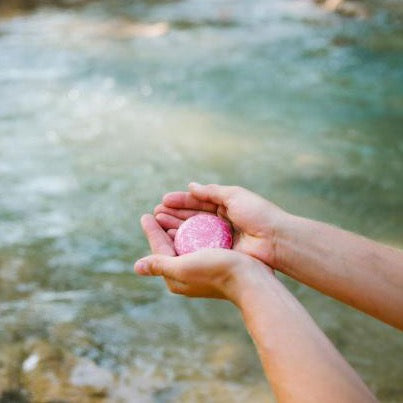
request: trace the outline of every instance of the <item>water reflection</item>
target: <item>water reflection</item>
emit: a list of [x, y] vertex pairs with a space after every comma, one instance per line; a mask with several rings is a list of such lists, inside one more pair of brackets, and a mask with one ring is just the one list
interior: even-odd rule
[[[0, 102], [0, 358], [6, 371], [0, 373], [0, 389], [27, 388], [40, 400], [90, 395], [117, 400], [135, 396], [140, 401], [204, 401], [214, 394], [218, 401], [271, 401], [271, 397], [252, 345], [235, 310], [226, 304], [212, 301], [190, 301], [168, 294], [160, 281], [135, 277], [130, 270], [134, 259], [148, 252], [138, 224], [139, 215], [152, 209], [164, 192], [184, 187], [188, 181], [238, 183], [265, 195], [292, 211], [322, 219], [402, 247], [402, 113], [403, 64], [399, 28], [380, 17], [361, 21], [339, 19], [305, 2], [264, 1], [220, 3], [187, 0], [179, 2], [142, 2], [96, 3], [70, 12], [43, 8], [30, 15], [1, 22], [0, 90], [4, 101]], [[398, 352], [403, 351], [402, 341], [396, 331], [291, 281], [285, 280], [345, 355], [385, 402], [399, 399], [402, 370]], [[48, 366], [58, 387], [50, 387], [45, 374]], [[83, 370], [86, 385], [75, 382]]]

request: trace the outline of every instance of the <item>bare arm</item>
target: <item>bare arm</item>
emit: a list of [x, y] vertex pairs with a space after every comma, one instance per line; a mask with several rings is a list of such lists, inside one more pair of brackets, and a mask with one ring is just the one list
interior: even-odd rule
[[240, 306], [245, 322], [250, 334], [254, 341], [267, 377], [269, 379], [277, 399], [280, 403], [305, 402], [372, 402], [377, 401], [357, 374], [349, 365], [319, 328], [301, 305], [284, 287], [275, 277], [267, 277], [265, 280], [261, 279], [258, 284], [245, 290]]
[[275, 235], [275, 267], [286, 274], [324, 293], [361, 310], [398, 328], [403, 329], [403, 252], [330, 225], [298, 217], [293, 217], [281, 223]]
[[136, 262], [135, 269], [138, 274], [163, 276], [172, 292], [188, 296], [197, 297], [224, 298], [231, 301], [240, 308], [247, 327], [255, 343], [267, 377], [279, 402], [283, 403], [294, 402], [358, 402], [374, 402], [375, 398], [358, 376], [317, 326], [302, 306], [274, 276], [272, 270], [260, 261], [235, 251], [207, 249], [178, 257], [173, 257], [172, 241], [167, 237], [152, 216], [145, 216], [142, 220], [142, 225], [152, 250], [156, 252], [163, 251], [166, 255], [153, 255]]
[[369, 314], [395, 327], [403, 329], [403, 251], [389, 247], [329, 225], [289, 214], [274, 204], [243, 188], [230, 186], [190, 184], [190, 192], [177, 192], [166, 195], [161, 205], [155, 209], [156, 218], [171, 235], [185, 218], [200, 211], [214, 212], [225, 217], [233, 223], [236, 233], [234, 249], [257, 258], [274, 268], [322, 292]]

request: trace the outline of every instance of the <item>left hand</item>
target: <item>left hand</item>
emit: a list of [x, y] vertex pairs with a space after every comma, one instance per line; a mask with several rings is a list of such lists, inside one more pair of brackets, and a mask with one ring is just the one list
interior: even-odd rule
[[175, 252], [172, 240], [151, 214], [147, 214], [142, 217], [141, 221], [142, 227], [149, 242], [153, 255], [143, 258], [136, 262], [134, 270], [141, 275], [163, 276], [171, 292], [191, 297], [200, 297], [226, 299], [239, 306], [242, 296], [242, 290], [250, 286], [258, 286], [269, 276], [273, 276], [273, 270], [267, 270], [267, 266], [257, 259], [233, 250], [221, 249], [203, 249], [193, 253], [175, 257]]
[[203, 249], [192, 253], [175, 257], [163, 255], [151, 255], [137, 261], [134, 268], [137, 273], [141, 275], [162, 276], [167, 280], [169, 289], [174, 293], [192, 297], [216, 298], [228, 300], [240, 306], [244, 289], [258, 286], [269, 276], [273, 275], [261, 261], [236, 251], [224, 249]]

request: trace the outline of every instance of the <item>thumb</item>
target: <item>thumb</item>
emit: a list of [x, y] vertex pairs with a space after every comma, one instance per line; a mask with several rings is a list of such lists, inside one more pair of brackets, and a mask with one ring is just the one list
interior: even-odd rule
[[175, 264], [174, 257], [163, 255], [150, 255], [139, 260], [135, 263], [134, 267], [134, 271], [138, 274], [145, 276], [163, 276], [167, 278], [173, 279], [177, 279], [176, 270], [177, 272], [177, 265]]
[[225, 186], [214, 184], [202, 185], [196, 182], [192, 182], [188, 185], [191, 194], [196, 198], [200, 200], [214, 203], [218, 205], [222, 205], [226, 206], [229, 198], [233, 192], [234, 187], [230, 186]]

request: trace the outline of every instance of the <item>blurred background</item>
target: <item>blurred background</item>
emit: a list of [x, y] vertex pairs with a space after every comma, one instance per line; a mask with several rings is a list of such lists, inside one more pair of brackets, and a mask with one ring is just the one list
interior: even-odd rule
[[[236, 311], [226, 302], [191, 300], [169, 294], [160, 280], [139, 278], [132, 273], [133, 261], [149, 252], [138, 222], [141, 213], [151, 211], [165, 192], [184, 188], [190, 180], [241, 185], [260, 193], [294, 213], [326, 221], [392, 245], [403, 247], [403, 5], [402, 1], [204, 0], [157, 0], [71, 1], [0, 0], [0, 402], [273, 402], [253, 345]], [[403, 336], [393, 329], [290, 280], [282, 278], [382, 402], [403, 402]]]

